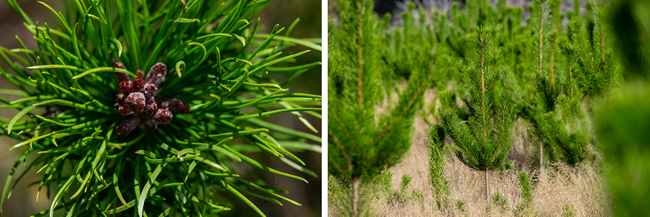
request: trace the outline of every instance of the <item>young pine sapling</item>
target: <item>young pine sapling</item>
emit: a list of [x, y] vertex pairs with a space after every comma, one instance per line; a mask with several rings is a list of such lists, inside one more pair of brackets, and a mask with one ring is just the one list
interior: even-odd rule
[[372, 1], [366, 0], [339, 1], [340, 13], [340, 23], [332, 28], [330, 35], [331, 42], [329, 60], [337, 63], [329, 65], [329, 103], [328, 107], [329, 117], [329, 162], [329, 173], [338, 178], [351, 189], [348, 216], [361, 216], [367, 209], [361, 207], [364, 199], [361, 195], [362, 180], [370, 180], [386, 169], [394, 165], [407, 151], [411, 144], [411, 135], [415, 114], [421, 103], [425, 89], [429, 84], [427, 77], [431, 74], [430, 68], [420, 69], [413, 69], [405, 89], [399, 93], [399, 100], [382, 113], [378, 112], [379, 103], [383, 98], [383, 88], [393, 89], [389, 87], [382, 87], [380, 79], [383, 74], [392, 72], [383, 64], [381, 57], [381, 43], [377, 30], [378, 22], [376, 16], [372, 11]]
[[508, 102], [498, 86], [498, 73], [493, 52], [497, 52], [490, 39], [493, 29], [479, 28], [471, 45], [475, 49], [471, 61], [471, 68], [466, 72], [466, 81], [468, 85], [470, 98], [470, 110], [473, 111], [468, 121], [461, 121], [454, 113], [447, 111], [441, 111], [442, 125], [446, 134], [450, 136], [457, 146], [456, 155], [461, 162], [472, 169], [485, 172], [485, 199], [489, 201], [488, 182], [488, 171], [501, 167], [511, 147], [511, 127], [512, 123], [511, 110]]

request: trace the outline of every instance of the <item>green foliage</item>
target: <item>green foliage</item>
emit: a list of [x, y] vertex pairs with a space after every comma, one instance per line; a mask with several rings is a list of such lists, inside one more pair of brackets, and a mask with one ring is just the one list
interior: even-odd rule
[[500, 212], [502, 213], [508, 210], [508, 202], [506, 198], [499, 192], [497, 192], [492, 196], [492, 200], [494, 204], [494, 205], [498, 207]]
[[[517, 104], [516, 108], [517, 114], [528, 120], [534, 128], [530, 132], [543, 139], [539, 149], [540, 160], [543, 164], [542, 154], [546, 153], [547, 158], [553, 160], [559, 159], [569, 164], [574, 165], [589, 158], [588, 147], [593, 141], [588, 125], [582, 102], [589, 97], [598, 97], [609, 91], [616, 80], [618, 74], [617, 63], [613, 55], [613, 50], [607, 37], [606, 28], [602, 26], [603, 7], [599, 7], [596, 13], [588, 17], [573, 16], [565, 31], [557, 20], [557, 2], [551, 2], [551, 10], [548, 6], [549, 2], [537, 0], [531, 7], [533, 12], [530, 19], [533, 32], [532, 42], [533, 49], [530, 55], [521, 55], [535, 60], [532, 69], [538, 76], [521, 76], [521, 72], [526, 72], [528, 67], [524, 65], [520, 73], [517, 68], [504, 80], [513, 99]], [[585, 22], [591, 24], [583, 28]], [[553, 12], [554, 17], [549, 15], [549, 11]]]
[[[389, 181], [379, 185], [378, 186], [384, 187], [383, 191], [388, 195], [388, 200], [392, 202], [403, 203], [408, 203], [409, 201], [416, 200], [422, 201], [424, 197], [420, 191], [414, 190], [411, 192], [408, 191], [408, 188], [413, 177], [407, 174], [403, 174], [401, 178], [400, 187], [398, 190], [392, 190], [390, 183], [390, 179], [386, 180]], [[372, 183], [383, 183], [381, 182], [376, 182], [376, 181]], [[391, 173], [386, 173], [389, 174]]]
[[[406, 2], [409, 7], [409, 11], [402, 14], [402, 18], [403, 26], [396, 28], [390, 27], [390, 19], [385, 19], [381, 25], [383, 34], [379, 37], [382, 37], [383, 46], [379, 46], [383, 49], [382, 59], [386, 62], [386, 66], [394, 71], [393, 74], [408, 78], [417, 70], [433, 71], [434, 64], [438, 70], [432, 74], [432, 85], [436, 87], [442, 87], [446, 86], [446, 66], [448, 59], [441, 53], [452, 52], [440, 43], [431, 43], [440, 41], [434, 29], [428, 24], [426, 12], [421, 8], [414, 10], [415, 4], [412, 2]], [[401, 80], [396, 76], [392, 76], [387, 84]], [[436, 14], [434, 18], [441, 19], [447, 19], [446, 16]]]
[[445, 162], [445, 153], [448, 151], [444, 145], [444, 137], [445, 139], [444, 129], [438, 125], [431, 129], [429, 136], [429, 145], [430, 149], [429, 156], [429, 179], [433, 194], [436, 199], [436, 202], [439, 207], [446, 203], [451, 193], [449, 187], [444, 170]]
[[405, 191], [407, 190], [409, 185], [412, 180], [413, 177], [409, 176], [408, 174], [404, 174], [402, 177], [400, 184], [400, 191]]
[[611, 11], [608, 15], [611, 30], [617, 44], [621, 52], [621, 58], [625, 64], [626, 73], [624, 74], [627, 80], [632, 80], [642, 78], [646, 80], [650, 80], [650, 63], [646, 60], [650, 59], [650, 42], [648, 32], [650, 32], [650, 22], [647, 22], [647, 15], [650, 10], [650, 6], [647, 1], [635, 0], [622, 0], [612, 4]]
[[441, 112], [442, 125], [447, 135], [449, 135], [457, 146], [456, 155], [461, 162], [474, 170], [485, 171], [500, 167], [509, 151], [511, 146], [511, 127], [512, 121], [510, 108], [507, 101], [501, 93], [496, 81], [498, 71], [493, 66], [496, 60], [493, 54], [495, 49], [490, 38], [490, 31], [479, 27], [473, 45], [475, 52], [471, 62], [472, 68], [465, 72], [470, 94], [470, 107], [473, 113], [467, 122], [463, 122], [451, 112]]
[[372, 1], [339, 1], [340, 12], [340, 24], [334, 28], [330, 36], [332, 41], [330, 53], [330, 62], [338, 62], [335, 67], [330, 64], [329, 87], [329, 143], [329, 172], [334, 175], [349, 180], [356, 179], [365, 176], [373, 177], [383, 170], [395, 164], [411, 145], [411, 133], [414, 115], [421, 103], [423, 94], [428, 82], [427, 74], [430, 74], [430, 69], [415, 69], [404, 90], [399, 92], [399, 101], [381, 113], [377, 112], [379, 104], [383, 98], [379, 78], [386, 69], [381, 63], [379, 44], [376, 28], [377, 24], [376, 15], [372, 13]]
[[[406, 152], [411, 144], [411, 135], [414, 117], [420, 106], [424, 92], [432, 73], [433, 66], [412, 69], [405, 88], [398, 92], [398, 102], [390, 102], [390, 95], [383, 94], [393, 92], [391, 87], [384, 85], [387, 81], [384, 76], [392, 72], [382, 60], [382, 37], [379, 31], [379, 22], [372, 10], [373, 1], [368, 0], [338, 1], [340, 12], [338, 25], [334, 24], [330, 33], [330, 49], [329, 62], [336, 63], [329, 66], [328, 92], [329, 134], [329, 173], [340, 178], [354, 189], [350, 199], [353, 206], [348, 215], [355, 216], [361, 215], [360, 199], [359, 188], [364, 186], [358, 185], [361, 179], [372, 180], [384, 170], [394, 165]], [[385, 98], [393, 105], [379, 112], [380, 104]]]
[[[550, 158], [560, 158], [565, 162], [571, 165], [575, 165], [581, 162], [587, 158], [588, 136], [588, 130], [586, 120], [579, 102], [575, 100], [571, 100], [563, 95], [558, 96], [557, 110], [545, 113], [535, 113], [533, 117], [533, 125], [544, 140], [547, 145], [557, 149], [547, 150], [550, 152]], [[566, 125], [569, 125], [568, 130]]]
[[621, 216], [640, 215], [650, 215], [650, 209], [647, 205], [646, 201], [650, 200], [650, 188], [647, 184], [650, 180], [650, 161], [648, 157], [650, 153], [650, 147], [648, 143], [650, 136], [647, 132], [650, 128], [650, 103], [647, 99], [650, 95], [650, 89], [647, 84], [641, 85], [637, 84], [623, 90], [619, 93], [614, 94], [596, 113], [595, 125], [598, 138], [602, 145], [602, 152], [605, 160], [611, 168], [608, 175], [608, 182], [613, 198], [614, 213]]
[[[581, 10], [579, 0], [572, 11], [562, 14], [560, 7], [563, 2], [556, 0], [537, 0], [530, 6], [531, 16], [522, 23], [523, 8], [506, 6], [505, 1], [498, 1], [493, 5], [485, 0], [467, 0], [467, 9], [460, 9], [458, 3], [454, 2], [449, 12], [432, 9], [417, 8], [409, 3], [407, 12], [401, 15], [404, 26], [391, 26], [390, 17], [369, 21], [375, 16], [364, 10], [351, 14], [341, 13], [341, 26], [332, 35], [345, 33], [347, 37], [333, 37], [333, 41], [345, 41], [333, 44], [330, 62], [338, 65], [330, 68], [330, 86], [330, 96], [347, 97], [349, 103], [337, 104], [336, 100], [330, 99], [330, 115], [336, 106], [357, 107], [345, 113], [355, 118], [343, 119], [338, 112], [329, 127], [334, 128], [351, 123], [366, 127], [350, 128], [333, 133], [341, 137], [335, 138], [330, 133], [330, 141], [344, 141], [339, 144], [329, 144], [336, 157], [330, 158], [344, 171], [343, 165], [356, 165], [344, 162], [345, 156], [338, 154], [359, 152], [340, 152], [348, 147], [345, 143], [367, 136], [375, 136], [375, 123], [385, 119], [373, 116], [377, 104], [384, 96], [374, 99], [362, 99], [374, 103], [361, 109], [358, 84], [368, 84], [366, 80], [374, 81], [375, 95], [394, 92], [402, 78], [417, 79], [416, 72], [435, 67], [430, 83], [436, 90], [431, 106], [421, 113], [429, 125], [436, 125], [430, 131], [429, 178], [435, 198], [449, 194], [444, 172], [444, 154], [448, 148], [455, 152], [460, 160], [470, 168], [483, 171], [512, 167], [504, 164], [512, 143], [511, 125], [515, 119], [522, 119], [527, 139], [525, 150], [539, 154], [531, 165], [543, 167], [546, 162], [562, 161], [571, 165], [597, 158], [591, 147], [601, 141], [595, 139], [591, 121], [593, 109], [619, 85], [619, 55], [633, 64], [638, 64], [636, 54], [648, 53], [640, 48], [647, 45], [646, 34], [640, 34], [633, 40], [618, 43], [625, 44], [621, 50], [614, 46], [613, 36], [623, 38], [629, 37], [613, 31], [623, 26], [629, 28], [620, 32], [632, 33], [648, 26], [641, 24], [633, 27], [623, 23], [610, 29], [606, 24], [607, 19], [622, 22], [642, 20], [626, 10], [641, 3], [612, 3], [618, 18], [609, 14], [611, 6], [603, 1], [588, 4], [587, 10]], [[525, 215], [533, 215], [531, 182], [525, 172], [520, 178], [524, 202], [518, 204], [516, 212]], [[371, 63], [381, 75], [357, 80], [359, 50], [372, 52], [372, 59], [364, 59], [363, 63]], [[403, 154], [408, 147], [396, 146], [386, 154]], [[344, 27], [346, 19], [354, 21], [360, 17], [364, 18], [360, 25]], [[443, 141], [448, 135], [455, 145], [446, 148]], [[374, 167], [364, 164], [363, 168], [376, 168], [380, 171], [391, 166]], [[362, 49], [352, 46], [360, 41], [364, 41]], [[346, 66], [354, 73], [340, 73]], [[462, 210], [462, 201], [453, 201]], [[354, 156], [348, 154], [349, 162], [353, 162]], [[349, 147], [365, 147], [358, 143]], [[381, 147], [384, 143], [376, 143], [374, 147]], [[392, 127], [391, 123], [378, 125]], [[329, 168], [337, 168], [331, 162]], [[363, 38], [358, 32], [363, 29]], [[636, 68], [647, 66], [642, 63]]]
[[[521, 23], [523, 8], [506, 6], [504, 0], [491, 5], [482, 0], [467, 1], [467, 10], [461, 10], [457, 3], [452, 3], [452, 10], [448, 13], [433, 9], [428, 13], [423, 13], [421, 9], [404, 14], [404, 30], [398, 27], [386, 32], [395, 36], [388, 44], [392, 47], [406, 46], [412, 42], [423, 47], [429, 47], [437, 52], [437, 69], [448, 78], [433, 77], [438, 89], [436, 96], [440, 103], [432, 103], [429, 113], [435, 118], [444, 119], [437, 108], [456, 114], [460, 121], [469, 121], [476, 111], [473, 107], [471, 87], [473, 82], [465, 78], [465, 72], [476, 66], [468, 64], [466, 60], [472, 58], [476, 51], [475, 46], [465, 46], [475, 38], [471, 35], [479, 28], [498, 29], [490, 38], [493, 45], [489, 53], [494, 61], [487, 67], [499, 72], [498, 86], [503, 86], [504, 95], [512, 103], [512, 117], [525, 119], [530, 138], [540, 138], [540, 143], [530, 144], [543, 159], [554, 161], [560, 160], [574, 165], [592, 157], [588, 150], [590, 145], [595, 143], [587, 118], [592, 105], [592, 99], [604, 96], [617, 84], [619, 72], [616, 51], [609, 36], [610, 29], [602, 22], [607, 16], [608, 6], [602, 2], [591, 4], [586, 13], [580, 11], [579, 1], [572, 12], [563, 15], [559, 9], [561, 2], [556, 0], [536, 0], [530, 7], [531, 15], [525, 24]], [[403, 56], [412, 55], [399, 61], [387, 61], [419, 68], [424, 68], [414, 61], [418, 55], [402, 51], [393, 51], [386, 54], [388, 60]], [[414, 34], [407, 40], [402, 38], [403, 31]], [[409, 71], [407, 66], [398, 66], [399, 71]], [[565, 17], [571, 21], [565, 27], [562, 21]], [[420, 19], [411, 18], [416, 13]], [[445, 83], [449, 89], [441, 88]], [[427, 120], [431, 124], [436, 122]]]
[[519, 213], [524, 212], [528, 210], [532, 207], [532, 189], [529, 177], [528, 177], [527, 173], [523, 171], [519, 173], [519, 180], [521, 188], [521, 193], [522, 201], [521, 203], [517, 205], [516, 211]]
[[605, 9], [602, 2], [596, 6], [595, 11], [592, 16], [584, 19], [574, 18], [567, 24], [567, 29], [570, 49], [573, 51], [569, 53], [571, 59], [575, 61], [575, 66], [574, 76], [579, 86], [586, 95], [601, 95], [611, 89], [612, 85], [616, 82], [618, 75], [618, 65], [615, 61], [616, 57], [615, 51], [611, 47], [610, 37], [603, 21]]
[[[259, 19], [253, 17], [269, 2], [226, 0], [218, 5], [208, 1], [65, 1], [66, 12], [56, 12], [45, 3], [41, 3], [55, 14], [60, 28], [52, 28], [47, 23], [40, 25], [29, 18], [15, 0], [6, 0], [10, 7], [19, 13], [32, 33], [39, 49], [33, 50], [26, 47], [19, 37], [17, 39], [23, 47], [14, 49], [0, 48], [0, 54], [14, 73], [2, 71], [0, 73], [19, 89], [5, 92], [24, 97], [12, 102], [0, 96], [1, 108], [20, 111], [13, 119], [0, 119], [0, 133], [19, 141], [10, 149], [23, 149], [3, 189], [2, 201], [26, 173], [39, 169], [44, 178], [37, 185], [48, 189], [48, 196], [54, 196], [51, 208], [35, 215], [53, 215], [56, 211], [66, 212], [68, 216], [96, 216], [110, 214], [173, 216], [182, 212], [185, 216], [213, 215], [230, 209], [228, 200], [241, 200], [261, 215], [265, 215], [247, 197], [257, 197], [279, 205], [282, 200], [299, 206], [301, 204], [281, 195], [288, 191], [276, 188], [253, 175], [249, 181], [239, 174], [252, 174], [254, 168], [307, 182], [302, 177], [278, 171], [245, 155], [250, 152], [261, 152], [281, 160], [305, 174], [315, 174], [304, 167], [304, 162], [288, 150], [317, 150], [321, 138], [268, 122], [262, 117], [289, 111], [315, 132], [315, 128], [301, 114], [319, 117], [320, 95], [286, 93], [289, 83], [310, 68], [319, 66], [320, 62], [301, 66], [280, 66], [279, 63], [295, 61], [295, 58], [310, 51], [289, 54], [285, 50], [297, 43], [318, 50], [321, 46], [316, 43], [288, 37], [293, 25], [287, 31], [275, 25], [269, 34], [257, 34]], [[178, 99], [190, 105], [186, 114], [176, 113], [170, 123], [138, 127], [137, 116], [123, 117], [114, 104], [121, 85], [118, 84], [117, 73], [125, 73], [134, 79], [136, 70], [149, 68], [159, 61], [171, 69], [166, 80], [158, 86], [156, 100]], [[283, 84], [267, 77], [269, 73], [293, 73], [293, 78]], [[129, 117], [137, 121], [129, 126], [136, 130], [125, 136], [117, 136]], [[27, 169], [10, 186], [15, 169], [23, 162]], [[38, 153], [36, 159], [25, 162], [30, 153]], [[123, 63], [125, 68], [113, 67], [113, 60]], [[55, 189], [56, 195], [49, 195], [49, 189]]]
[[513, 161], [511, 160], [507, 161], [509, 162], [503, 164], [502, 168], [499, 169], [501, 170], [516, 170], [516, 168]]
[[521, 172], [519, 173], [519, 177], [521, 188], [521, 194], [523, 201], [523, 203], [528, 204], [530, 204], [532, 200], [532, 191], [530, 183], [530, 179], [528, 177], [526, 172]]
[[576, 215], [575, 210], [573, 206], [573, 204], [566, 204], [562, 206], [563, 213], [563, 217], [575, 217]]
[[458, 148], [454, 151], [461, 162], [472, 169], [485, 172], [485, 200], [489, 199], [487, 171], [501, 167], [512, 145], [511, 138], [512, 114], [508, 99], [503, 95], [502, 88], [497, 81], [499, 71], [497, 67], [499, 50], [494, 45], [491, 39], [492, 35], [499, 32], [498, 28], [492, 28], [486, 29], [479, 27], [474, 40], [471, 45], [474, 50], [472, 57], [468, 60], [471, 68], [464, 70], [465, 80], [470, 97], [464, 101], [469, 103], [470, 115], [468, 121], [461, 121], [452, 110], [440, 109], [442, 126], [437, 128], [443, 128], [445, 133], [450, 136]]
[[[329, 213], [333, 213], [343, 216], [350, 216], [354, 215], [361, 216], [373, 216], [375, 210], [369, 209], [355, 209], [355, 206], [366, 207], [371, 200], [371, 199], [378, 198], [383, 195], [393, 196], [396, 192], [390, 188], [391, 182], [392, 174], [388, 173], [383, 173], [370, 180], [370, 179], [361, 181], [367, 187], [359, 188], [355, 188], [351, 183], [344, 181], [337, 177], [329, 175], [330, 181], [328, 185], [328, 193]], [[353, 198], [359, 200], [353, 203]], [[358, 195], [363, 195], [363, 197], [358, 197]], [[356, 210], [356, 214], [352, 212]]]
[[467, 211], [466, 207], [467, 208], [465, 203], [463, 201], [459, 200], [457, 201], [456, 202], [456, 208], [462, 212], [466, 212]]

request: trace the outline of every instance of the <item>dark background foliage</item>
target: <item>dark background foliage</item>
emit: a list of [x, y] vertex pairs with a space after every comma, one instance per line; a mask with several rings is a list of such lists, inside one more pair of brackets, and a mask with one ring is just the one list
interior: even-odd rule
[[[297, 206], [290, 204], [282, 206], [264, 202], [256, 198], [249, 198], [265, 213], [269, 216], [320, 216], [321, 210], [321, 177], [315, 178], [302, 174], [309, 184], [285, 177], [281, 177], [270, 173], [259, 173], [261, 179], [268, 183], [275, 183], [277, 187], [288, 190], [291, 198], [303, 205]], [[282, 27], [289, 27], [296, 18], [300, 18], [300, 22], [291, 35], [297, 38], [321, 38], [321, 1], [277, 0], [272, 2], [257, 16], [262, 18], [260, 23], [267, 28], [260, 32], [269, 32], [274, 24], [278, 24]], [[37, 186], [26, 187], [30, 182], [40, 180], [41, 175], [29, 173], [16, 188], [10, 199], [6, 199], [3, 211], [0, 216], [29, 216], [49, 207], [51, 201], [46, 197], [45, 188], [36, 202]], [[32, 39], [32, 34], [23, 26], [23, 21], [17, 13], [13, 11], [5, 1], [0, 1], [0, 46], [12, 49], [20, 46], [15, 38], [16, 34], [23, 39], [28, 47], [35, 48], [35, 43]], [[310, 70], [289, 86], [290, 92], [297, 92], [315, 94], [321, 94], [321, 68], [318, 67]], [[9, 147], [17, 142], [7, 137], [0, 137], [0, 183], [4, 183], [13, 163], [21, 152], [15, 151], [9, 151]], [[17, 0], [20, 5], [35, 21], [46, 22], [51, 26], [58, 24], [48, 9], [35, 1], [29, 0]], [[297, 119], [289, 113], [271, 116], [269, 120], [289, 128], [296, 128], [305, 132], [311, 132]], [[307, 164], [307, 168], [313, 171], [317, 174], [321, 174], [321, 154], [314, 152], [304, 152], [295, 154]], [[301, 174], [278, 160], [262, 154], [251, 154], [250, 156], [259, 162], [280, 170], [295, 174]], [[242, 202], [234, 199], [234, 209], [222, 214], [226, 216], [254, 216], [255, 212]], [[315, 51], [298, 58], [298, 65], [320, 61], [322, 53]], [[320, 132], [321, 120], [309, 116], [305, 116]], [[0, 78], [0, 88], [14, 88], [14, 86], [4, 78]], [[45, 1], [59, 11], [63, 11], [62, 4], [56, 1]], [[0, 116], [10, 117], [18, 112], [4, 109], [0, 111]], [[0, 66], [6, 71], [10, 71], [5, 62], [0, 60]], [[288, 77], [277, 76], [272, 77], [280, 82], [285, 81]], [[290, 51], [294, 52], [303, 51], [305, 47], [294, 47]], [[9, 95], [2, 95], [10, 100], [17, 99]], [[22, 171], [24, 167], [19, 167], [18, 172]]]

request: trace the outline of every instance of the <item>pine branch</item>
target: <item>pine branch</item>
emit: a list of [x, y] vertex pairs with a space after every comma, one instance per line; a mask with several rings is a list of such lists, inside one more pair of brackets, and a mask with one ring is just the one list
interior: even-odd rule
[[356, 148], [359, 145], [355, 144], [355, 140], [351, 137], [351, 135], [347, 129], [347, 128], [341, 120], [337, 115], [335, 111], [334, 112], [330, 105], [328, 105], [328, 109], [329, 113], [333, 116], [337, 123], [340, 128], [344, 130], [343, 131], [347, 137], [349, 142], [351, 142], [353, 147], [355, 148], [355, 152], [358, 151]]
[[[580, 41], [577, 42], [580, 44], [582, 53], [583, 53], [584, 59], [586, 59], [588, 62], [591, 69], [594, 74], [598, 74], [597, 73], [592, 63], [591, 62], [590, 58], [588, 57], [585, 49], [583, 43], [580, 43]], [[577, 40], [580, 40], [581, 38], [580, 31], [578, 31], [577, 36]], [[585, 82], [587, 83], [586, 79]]]
[[330, 157], [330, 162], [332, 162], [336, 166], [339, 171], [343, 172], [349, 172], [353, 169], [352, 162], [351, 162], [349, 157], [344, 149], [344, 148], [339, 141], [339, 140], [334, 134], [332, 131], [328, 131], [328, 134], [333, 138], [334, 142], [337, 146], [337, 147], [342, 154], [348, 165], [347, 171], [346, 170], [342, 170], [334, 160]]

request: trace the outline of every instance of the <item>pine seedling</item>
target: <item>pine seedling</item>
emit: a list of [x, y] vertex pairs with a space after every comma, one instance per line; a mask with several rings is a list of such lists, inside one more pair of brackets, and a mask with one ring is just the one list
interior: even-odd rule
[[472, 26], [471, 21], [470, 14], [474, 14], [468, 11], [472, 10], [471, 9], [475, 8], [475, 4], [471, 4], [477, 0], [469, 0], [472, 2], [467, 2], [469, 7], [468, 7], [464, 10], [460, 10], [459, 7], [459, 3], [457, 2], [453, 2], [451, 6], [452, 6], [452, 14], [453, 18], [451, 19], [453, 22], [453, 26], [459, 27], [459, 29], [464, 30], [470, 29]]
[[562, 210], [563, 212], [562, 216], [565, 217], [573, 217], [577, 216], [575, 212], [575, 208], [574, 208], [573, 204], [566, 204], [562, 206]]
[[517, 205], [517, 212], [523, 212], [530, 209], [532, 205], [532, 188], [530, 183], [530, 179], [525, 171], [523, 171], [519, 173], [519, 180], [521, 189], [521, 193], [520, 194], [522, 198], [522, 202], [521, 203]]
[[[444, 32], [445, 36], [440, 41], [445, 43], [459, 56], [463, 58], [469, 56], [472, 51], [465, 46], [468, 42], [468, 36], [474, 33], [479, 26], [495, 25], [502, 24], [502, 25], [511, 24], [517, 27], [521, 22], [521, 13], [507, 13], [513, 9], [506, 7], [506, 1], [500, 0], [496, 3], [496, 8], [491, 4], [489, 0], [467, 0], [465, 10], [459, 10], [458, 2], [454, 1], [451, 5], [452, 11], [448, 14], [447, 19], [441, 20], [443, 22], [436, 22], [433, 26], [434, 31], [439, 35]], [[503, 28], [502, 30], [506, 32], [504, 35], [511, 35], [509, 31], [518, 28]], [[502, 40], [498, 37], [493, 40]], [[447, 22], [451, 21], [451, 25]], [[439, 27], [448, 26], [444, 28]]]
[[403, 174], [399, 185], [399, 190], [392, 190], [390, 187], [390, 179], [389, 179], [385, 181], [389, 181], [384, 185], [389, 193], [389, 201], [397, 202], [401, 203], [405, 203], [414, 197], [411, 195], [409, 195], [408, 188], [413, 178], [413, 177], [407, 174]]
[[[309, 174], [314, 173], [303, 167], [305, 163], [288, 150], [319, 149], [312, 143], [320, 143], [320, 138], [269, 122], [263, 117], [289, 111], [309, 128], [316, 130], [301, 114], [319, 117], [320, 96], [300, 93], [286, 93], [288, 85], [309, 68], [318, 67], [320, 63], [286, 67], [277, 64], [291, 61], [309, 51], [288, 54], [283, 51], [292, 44], [300, 44], [319, 50], [321, 45], [308, 41], [287, 37], [294, 25], [287, 30], [274, 26], [268, 35], [257, 33], [259, 21], [252, 18], [269, 2], [227, 0], [220, 4], [204, 1], [65, 1], [65, 13], [57, 12], [44, 2], [39, 2], [55, 14], [60, 28], [35, 23], [19, 6], [15, 0], [6, 1], [24, 19], [26, 28], [33, 33], [38, 49], [30, 49], [17, 37], [22, 47], [15, 49], [0, 48], [0, 54], [13, 71], [0, 73], [19, 89], [8, 91], [23, 98], [13, 101], [0, 97], [4, 109], [14, 109], [20, 111], [11, 119], [0, 119], [0, 133], [18, 141], [11, 150], [21, 149], [23, 153], [16, 162], [3, 188], [2, 201], [12, 192], [23, 176], [36, 170], [43, 175], [37, 195], [44, 186], [52, 201], [50, 208], [35, 215], [99, 216], [103, 215], [172, 216], [178, 215], [201, 216], [212, 215], [233, 209], [223, 202], [241, 200], [260, 215], [265, 215], [248, 197], [254, 196], [281, 205], [281, 201], [301, 205], [281, 195], [287, 192], [256, 178], [242, 175], [253, 173], [253, 168], [307, 182], [304, 178], [276, 170], [247, 156], [248, 152], [263, 152]], [[275, 72], [295, 73], [289, 81], [280, 83], [266, 76]], [[27, 169], [11, 184], [14, 172], [23, 161]], [[35, 160], [28, 160], [28, 155], [37, 153]]]
[[[475, 31], [470, 28], [465, 29], [456, 24], [454, 16], [469, 17], [477, 18], [484, 15], [474, 16], [469, 15], [470, 11], [466, 10], [459, 10], [455, 9], [455, 15], [451, 13], [447, 14], [442, 13], [434, 17], [433, 24], [421, 23], [419, 28], [428, 28], [432, 27], [433, 36], [431, 37], [435, 44], [435, 50], [438, 55], [436, 62], [438, 74], [446, 77], [433, 77], [438, 90], [435, 96], [441, 103], [432, 103], [429, 109], [423, 111], [423, 117], [427, 117], [427, 112], [435, 117], [439, 117], [437, 105], [451, 109], [459, 116], [461, 120], [467, 120], [467, 110], [460, 104], [455, 102], [458, 99], [465, 102], [466, 97], [462, 96], [464, 94], [463, 89], [464, 81], [463, 73], [458, 73], [466, 68], [466, 63], [462, 61], [474, 51], [471, 47], [466, 46], [467, 42], [471, 40]], [[521, 19], [521, 13], [517, 14], [515, 8], [505, 7], [505, 1], [496, 2], [498, 6], [494, 7], [486, 1], [480, 0], [478, 6], [478, 12], [485, 14], [489, 14], [486, 19], [480, 19], [474, 20], [471, 22], [480, 23], [502, 24], [498, 36], [494, 37], [494, 44], [500, 45], [505, 44], [503, 47], [498, 47], [498, 49], [506, 49], [513, 48], [512, 52], [499, 52], [497, 64], [493, 64], [491, 67], [514, 64], [519, 64], [526, 61], [515, 60], [514, 58], [517, 57], [515, 49], [519, 49], [523, 47], [514, 43], [520, 39], [524, 29], [520, 27]], [[409, 31], [417, 32], [418, 26], [411, 27]], [[441, 87], [448, 87], [446, 83], [451, 83], [449, 90]], [[430, 120], [424, 119], [430, 125], [434, 125]], [[506, 61], [503, 57], [514, 59]]]
[[500, 192], [496, 192], [492, 197], [492, 200], [495, 206], [499, 208], [499, 210], [501, 213], [505, 212], [508, 208], [509, 205], [507, 200]]
[[411, 181], [413, 177], [407, 174], [404, 174], [402, 177], [400, 184], [400, 190], [402, 193], [407, 191]]
[[[369, 193], [366, 193], [367, 197], [372, 194], [377, 199], [381, 198], [380, 195], [386, 195], [388, 201], [392, 202], [401, 203], [407, 203], [415, 199], [422, 199], [423, 195], [419, 191], [415, 190], [408, 192], [408, 189], [413, 178], [413, 177], [407, 174], [402, 174], [399, 185], [399, 189], [395, 190], [391, 187], [392, 178], [392, 174], [388, 171], [377, 176], [372, 180], [372, 187], [362, 190]], [[369, 210], [365, 215], [373, 215]], [[374, 194], [375, 192], [383, 194]]]
[[372, 1], [361, 0], [357, 1], [340, 1], [340, 23], [331, 31], [332, 44], [330, 52], [330, 62], [338, 62], [336, 69], [330, 66], [328, 111], [329, 115], [329, 173], [339, 178], [352, 189], [350, 197], [352, 207], [346, 215], [355, 216], [362, 215], [361, 211], [368, 209], [360, 207], [364, 200], [359, 194], [362, 179], [371, 180], [386, 169], [394, 165], [407, 151], [411, 144], [411, 135], [415, 113], [420, 106], [425, 89], [429, 84], [427, 76], [433, 74], [430, 68], [420, 69], [413, 69], [405, 89], [399, 93], [399, 100], [382, 113], [377, 112], [379, 103], [383, 98], [381, 91], [381, 83], [379, 79], [382, 73], [391, 73], [381, 62], [381, 42], [378, 37], [376, 16], [372, 11]]
[[[570, 165], [574, 165], [587, 158], [587, 147], [590, 140], [590, 135], [586, 118], [581, 105], [584, 96], [591, 96], [596, 97], [608, 92], [618, 76], [617, 62], [607, 39], [606, 29], [602, 23], [603, 14], [605, 10], [602, 0], [599, 4], [595, 5], [594, 12], [585, 19], [574, 17], [567, 26], [566, 39], [562, 38], [558, 44], [562, 55], [555, 55], [559, 57], [564, 57], [565, 63], [565, 74], [558, 74], [558, 77], [566, 81], [558, 84], [557, 90], [559, 94], [552, 100], [554, 105], [544, 112], [535, 114], [533, 122], [541, 136], [549, 146], [555, 147], [562, 159]], [[587, 20], [587, 25], [583, 26], [583, 20]]]
[[501, 167], [511, 147], [511, 113], [509, 104], [500, 91], [497, 81], [497, 68], [490, 67], [496, 64], [494, 56], [495, 49], [492, 44], [490, 30], [479, 28], [472, 44], [474, 55], [471, 61], [471, 67], [466, 73], [466, 81], [468, 85], [470, 97], [470, 109], [473, 111], [467, 122], [462, 122], [456, 115], [448, 111], [441, 112], [442, 124], [446, 134], [450, 136], [457, 146], [456, 155], [461, 162], [472, 169], [485, 172], [485, 199], [488, 200], [488, 171]]
[[430, 130], [429, 137], [429, 145], [430, 149], [429, 156], [429, 179], [434, 197], [436, 198], [436, 202], [439, 207], [446, 204], [447, 200], [451, 193], [449, 187], [444, 170], [445, 162], [445, 154], [447, 149], [444, 144], [444, 137], [445, 139], [444, 129], [440, 125], [436, 125]]

